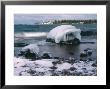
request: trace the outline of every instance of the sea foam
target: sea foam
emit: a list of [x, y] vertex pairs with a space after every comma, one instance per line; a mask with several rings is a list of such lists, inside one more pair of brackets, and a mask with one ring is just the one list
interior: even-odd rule
[[40, 37], [48, 35], [47, 34], [47, 32], [24, 32], [22, 33], [15, 33], [15, 37]]

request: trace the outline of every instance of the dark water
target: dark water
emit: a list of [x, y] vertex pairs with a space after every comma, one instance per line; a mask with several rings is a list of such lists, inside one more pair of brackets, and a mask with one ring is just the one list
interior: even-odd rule
[[[93, 34], [94, 35], [88, 36], [82, 36], [82, 40], [80, 41], [85, 42], [95, 42], [94, 44], [90, 43], [82, 43], [78, 45], [60, 45], [56, 44], [48, 43], [45, 42], [46, 36], [42, 37], [22, 37], [18, 36], [20, 37], [15, 37], [15, 44], [16, 43], [21, 43], [34, 44], [38, 44], [40, 42], [43, 44], [38, 45], [40, 49], [40, 52], [51, 52], [53, 56], [60, 57], [68, 58], [70, 57], [74, 57], [79, 59], [80, 51], [81, 53], [84, 49], [89, 48], [91, 48], [93, 51], [92, 57], [95, 61], [96, 59], [97, 51], [96, 53], [97, 47], [97, 40], [96, 38], [97, 36]], [[34, 32], [48, 32], [53, 28], [59, 25], [16, 25], [14, 26], [15, 32], [15, 36], [17, 35], [16, 34], [20, 33], [21, 35], [24, 31], [24, 33], [27, 32], [25, 33], [29, 32], [27, 33]], [[90, 31], [95, 32], [97, 31], [97, 27], [96, 29], [97, 25], [95, 24], [74, 24], [75, 27], [76, 25], [76, 27], [81, 29], [81, 31]], [[15, 55], [16, 56], [17, 56], [19, 52], [22, 48], [23, 47], [15, 47], [14, 51]], [[74, 54], [71, 54], [72, 53]]]
[[[53, 28], [57, 26], [61, 26], [57, 24], [53, 24], [55, 25], [14, 25], [15, 33], [18, 32], [48, 32]], [[77, 27], [75, 28], [81, 29], [83, 31], [96, 31], [97, 25], [98, 24], [74, 24], [72, 25]]]

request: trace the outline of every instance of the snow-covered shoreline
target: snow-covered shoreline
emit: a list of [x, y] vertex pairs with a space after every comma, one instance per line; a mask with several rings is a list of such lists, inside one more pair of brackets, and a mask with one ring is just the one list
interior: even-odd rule
[[97, 70], [96, 66], [92, 65], [96, 62], [92, 61], [87, 62], [85, 61], [79, 61], [72, 64], [67, 62], [58, 63], [55, 65], [52, 63], [58, 59], [43, 59], [32, 61], [28, 59], [26, 59], [18, 58], [14, 57], [14, 75], [17, 76], [96, 76], [97, 74]]

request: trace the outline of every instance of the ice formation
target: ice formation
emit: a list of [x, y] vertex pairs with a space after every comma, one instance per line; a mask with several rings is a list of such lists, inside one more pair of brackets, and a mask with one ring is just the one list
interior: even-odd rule
[[54, 39], [55, 41], [55, 43], [60, 43], [58, 42], [63, 41], [74, 40], [75, 38], [79, 39], [80, 42], [81, 39], [81, 34], [80, 36], [81, 31], [82, 30], [78, 29], [74, 26], [70, 25], [60, 25], [62, 26], [58, 26], [54, 28], [48, 33], [47, 38]]
[[39, 52], [39, 46], [38, 48], [37, 44], [30, 44], [30, 45], [23, 47], [21, 51], [23, 51], [23, 52], [28, 50], [29, 48], [32, 54], [33, 53], [38, 54]]

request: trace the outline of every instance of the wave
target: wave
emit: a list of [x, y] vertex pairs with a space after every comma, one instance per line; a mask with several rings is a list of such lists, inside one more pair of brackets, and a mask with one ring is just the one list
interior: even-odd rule
[[[35, 37], [40, 37], [47, 36], [48, 32], [24, 32], [22, 33], [15, 33], [14, 37], [15, 35], [15, 38], [22, 38]], [[97, 35], [97, 32], [95, 31], [81, 31], [81, 36], [86, 36]]]
[[15, 37], [38, 37], [47, 36], [47, 32], [25, 32], [21, 33], [15, 33]]

